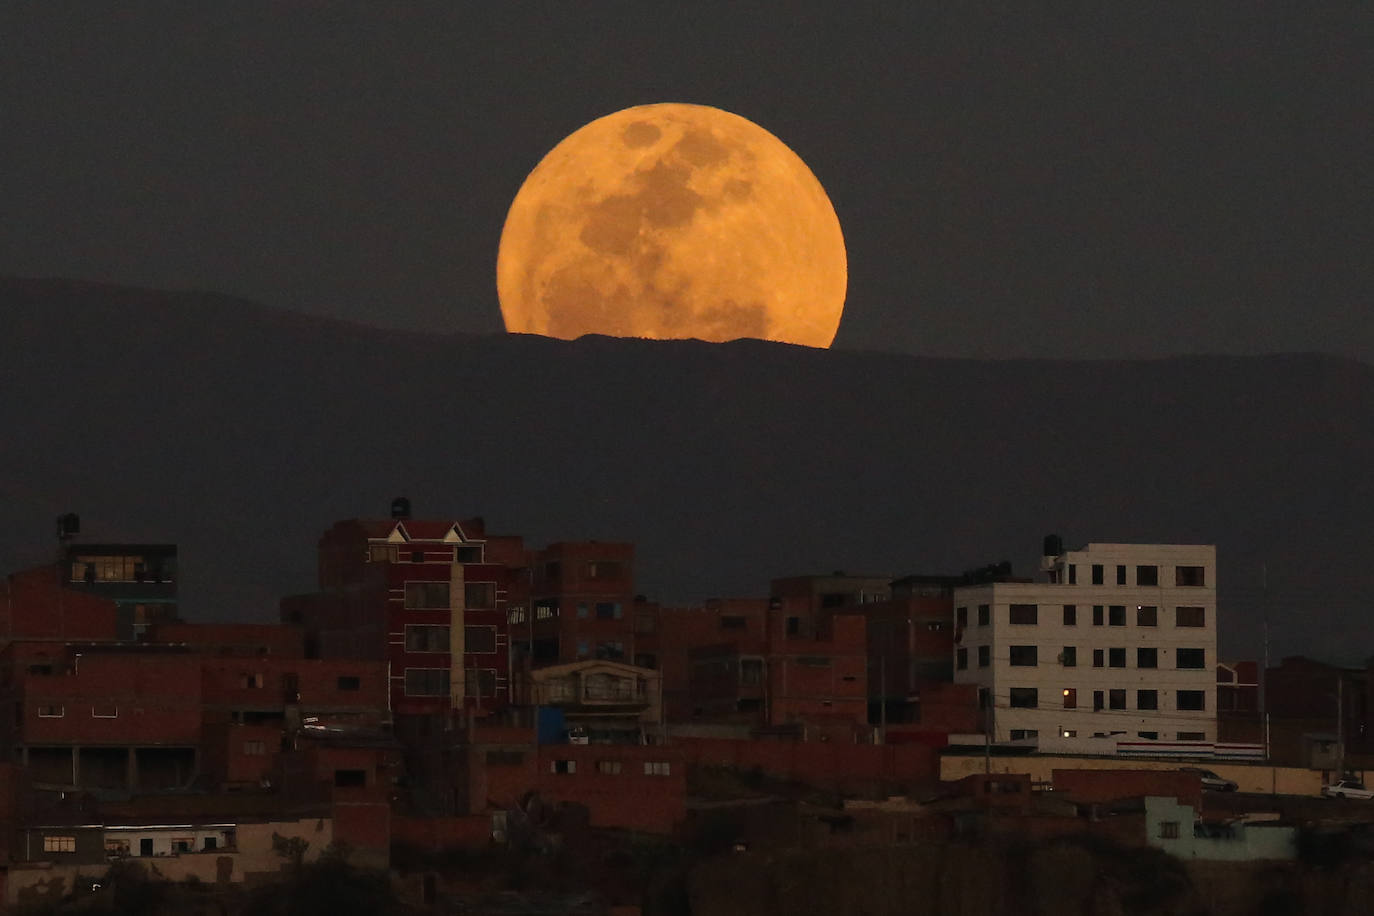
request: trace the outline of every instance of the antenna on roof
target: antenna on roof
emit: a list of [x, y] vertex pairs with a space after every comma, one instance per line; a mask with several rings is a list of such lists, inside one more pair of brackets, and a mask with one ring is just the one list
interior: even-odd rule
[[409, 499], [403, 496], [400, 496], [393, 499], [391, 503], [391, 518], [398, 520], [404, 520], [411, 518], [411, 504]]

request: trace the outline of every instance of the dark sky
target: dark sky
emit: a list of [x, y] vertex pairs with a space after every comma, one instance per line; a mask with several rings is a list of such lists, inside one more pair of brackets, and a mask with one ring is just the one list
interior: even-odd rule
[[949, 4], [548, 3], [530, 4], [179, 3], [4, 3], [0, 16], [0, 273], [83, 278], [157, 287], [211, 289], [290, 308], [398, 327], [487, 332], [500, 329], [493, 266], [504, 213], [525, 175], [556, 142], [588, 120], [636, 103], [683, 101], [720, 106], [762, 124], [798, 152], [828, 189], [846, 236], [850, 262], [849, 302], [836, 345], [941, 355], [1110, 357], [1202, 352], [1329, 351], [1374, 361], [1371, 152], [1374, 148], [1374, 14], [1367, 3], [1281, 13], [1269, 2], [1166, 13], [1158, 4], [1103, 3], [1100, 11], [1054, 19], [945, 9]]

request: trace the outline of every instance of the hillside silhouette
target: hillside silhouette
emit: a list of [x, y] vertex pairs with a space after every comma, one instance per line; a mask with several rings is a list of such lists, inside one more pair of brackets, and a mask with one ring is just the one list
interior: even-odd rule
[[859, 573], [953, 572], [1005, 558], [1029, 574], [1045, 533], [1060, 533], [1072, 549], [1091, 540], [1217, 543], [1223, 654], [1258, 656], [1262, 615], [1269, 610], [1275, 655], [1300, 651], [1352, 662], [1374, 653], [1374, 589], [1367, 570], [1374, 551], [1374, 368], [1352, 360], [1309, 354], [1090, 362], [949, 360], [746, 341], [729, 343], [416, 334], [309, 317], [209, 293], [168, 293], [53, 280], [0, 279], [0, 564], [10, 570], [52, 557], [52, 519], [61, 511], [81, 513], [84, 539], [174, 541], [181, 546], [183, 612], [189, 619], [275, 620], [277, 597], [313, 586], [315, 539], [334, 519], [384, 513], [392, 495], [409, 495], [419, 516], [485, 516], [489, 532], [524, 534], [531, 543], [588, 538], [636, 542], [638, 590], [667, 603], [766, 592], [769, 577], [838, 569]]

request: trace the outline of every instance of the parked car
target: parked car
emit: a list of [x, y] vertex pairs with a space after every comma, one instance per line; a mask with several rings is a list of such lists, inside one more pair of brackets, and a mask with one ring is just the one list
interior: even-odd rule
[[1211, 770], [1194, 767], [1181, 767], [1180, 771], [1198, 775], [1205, 790], [1225, 791], [1233, 792], [1238, 790], [1238, 784], [1234, 781], [1223, 778]]
[[1361, 781], [1350, 779], [1343, 779], [1335, 783], [1322, 787], [1321, 792], [1322, 796], [1330, 798], [1357, 799], [1369, 800], [1374, 798], [1374, 791], [1365, 788]]

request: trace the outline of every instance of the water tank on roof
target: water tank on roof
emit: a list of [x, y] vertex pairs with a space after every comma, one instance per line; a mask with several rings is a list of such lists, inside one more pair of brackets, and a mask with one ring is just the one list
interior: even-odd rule
[[1061, 537], [1055, 534], [1049, 534], [1043, 538], [1042, 556], [1047, 557], [1057, 557], [1063, 555], [1063, 542]]
[[80, 532], [80, 520], [78, 515], [74, 513], [67, 513], [57, 517], [56, 523], [57, 527], [57, 536], [60, 541], [68, 541]]
[[408, 498], [401, 496], [393, 499], [391, 503], [391, 518], [399, 520], [409, 519], [411, 516], [411, 504]]

